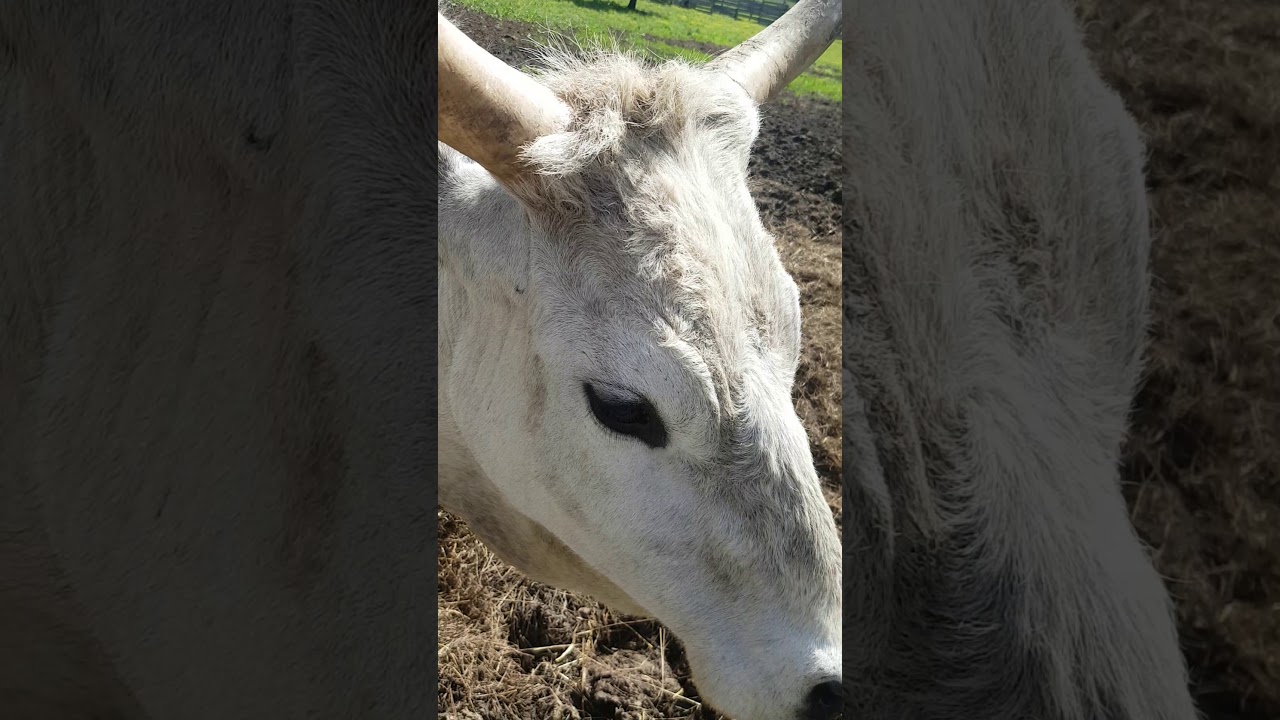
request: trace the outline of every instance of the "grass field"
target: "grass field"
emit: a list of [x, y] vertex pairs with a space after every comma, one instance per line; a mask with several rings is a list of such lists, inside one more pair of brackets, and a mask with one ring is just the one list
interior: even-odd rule
[[[627, 10], [625, 0], [453, 0], [457, 4], [496, 17], [554, 29], [546, 34], [566, 35], [583, 44], [617, 41], [623, 47], [649, 53], [660, 58], [682, 58], [693, 61], [705, 61], [712, 53], [734, 46], [759, 32], [763, 26], [757, 23], [675, 6], [640, 1], [636, 11]], [[796, 94], [818, 96], [837, 103], [842, 99], [841, 66], [842, 42], [836, 41], [811, 68], [791, 83], [787, 89]]]

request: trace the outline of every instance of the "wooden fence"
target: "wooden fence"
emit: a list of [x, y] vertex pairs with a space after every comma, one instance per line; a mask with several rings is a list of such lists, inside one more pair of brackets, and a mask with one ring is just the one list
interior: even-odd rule
[[788, 10], [793, 3], [788, 3], [781, 0], [639, 0], [642, 4], [646, 2], [656, 2], [667, 5], [672, 5], [724, 15], [738, 19], [752, 20], [761, 24], [769, 24]]

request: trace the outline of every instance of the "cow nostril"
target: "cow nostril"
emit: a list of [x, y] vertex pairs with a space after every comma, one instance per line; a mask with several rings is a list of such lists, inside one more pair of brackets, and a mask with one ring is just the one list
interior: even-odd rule
[[829, 680], [818, 684], [809, 693], [806, 700], [804, 720], [834, 720], [841, 715], [842, 686], [839, 680]]

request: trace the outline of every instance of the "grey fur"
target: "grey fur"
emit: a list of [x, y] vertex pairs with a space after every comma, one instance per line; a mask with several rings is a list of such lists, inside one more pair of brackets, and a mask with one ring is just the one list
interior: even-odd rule
[[846, 372], [845, 669], [852, 717], [1011, 720], [1191, 720], [1196, 719], [1166, 591], [1129, 522], [1118, 484], [1118, 457], [1139, 373], [1147, 320], [1149, 236], [1141, 138], [1132, 119], [1090, 65], [1071, 15], [1055, 0], [994, 0], [982, 3], [874, 2], [850, 3], [846, 17], [844, 364]]
[[[534, 173], [502, 186], [477, 165], [441, 147], [441, 504], [465, 518], [491, 548], [535, 579], [590, 594], [620, 610], [658, 617], [684, 641], [700, 691], [712, 704], [745, 720], [796, 716], [810, 687], [837, 674], [838, 540], [790, 394], [800, 352], [799, 296], [747, 190], [747, 160], [759, 124], [755, 105], [741, 88], [719, 73], [674, 61], [655, 66], [609, 51], [580, 57], [546, 53], [539, 78], [573, 111], [568, 129], [533, 142], [523, 153]], [[603, 434], [588, 412], [581, 387], [583, 380], [615, 381], [651, 396], [669, 430], [672, 443], [659, 452]], [[516, 377], [538, 378], [529, 385], [509, 382]]]
[[427, 716], [433, 704], [431, 631], [434, 432], [430, 422], [435, 158], [429, 119], [433, 113], [431, 8], [411, 3], [356, 0], [191, 2], [15, 0], [0, 4], [0, 441], [0, 715], [7, 718], [254, 719]]

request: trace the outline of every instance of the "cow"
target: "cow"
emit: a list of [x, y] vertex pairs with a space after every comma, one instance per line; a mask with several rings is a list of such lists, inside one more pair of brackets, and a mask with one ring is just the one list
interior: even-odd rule
[[844, 674], [850, 716], [865, 720], [982, 718], [986, 720], [1195, 720], [1167, 591], [1131, 525], [1119, 485], [1119, 457], [1141, 368], [1148, 317], [1149, 216], [1143, 176], [1144, 150], [1138, 127], [1089, 62], [1074, 18], [1059, 0], [996, 0], [954, 3], [859, 0], [848, 4], [845, 29], [843, 331]]
[[535, 580], [591, 596], [622, 613], [659, 619], [681, 639], [701, 697], [736, 720], [803, 720], [835, 717], [841, 709], [840, 543], [791, 394], [801, 349], [800, 298], [748, 191], [748, 154], [759, 129], [758, 109], [823, 53], [839, 32], [839, 0], [803, 0], [755, 37], [700, 66], [677, 60], [651, 64], [622, 51], [543, 52], [534, 75], [510, 68], [440, 16], [439, 362], [440, 504], [461, 518], [494, 553]]
[[[838, 5], [810, 2], [708, 70], [672, 64], [652, 73], [615, 57], [596, 64], [620, 84], [617, 107], [584, 65], [528, 82], [474, 54], [457, 57], [497, 71], [470, 98], [431, 83], [433, 61], [445, 78], [479, 79], [429, 51], [436, 21], [421, 4], [380, 0], [178, 2], [17, 0], [0, 5], [0, 212], [5, 221], [0, 268], [0, 700], [5, 716], [47, 718], [425, 717], [431, 710], [431, 475], [451, 477], [441, 495], [484, 531], [532, 532], [544, 553], [529, 570], [663, 618], [686, 636], [707, 695], [742, 718], [831, 716], [839, 685], [839, 563], [834, 523], [819, 491], [802, 430], [787, 399], [798, 342], [797, 298], [751, 205], [744, 181], [756, 107], [817, 56], [838, 24]], [[540, 343], [562, 343], [578, 329], [608, 331], [541, 358], [543, 376], [491, 377], [494, 404], [521, 388], [540, 389], [466, 450], [490, 405], [458, 406], [479, 367], [522, 366], [520, 355], [476, 355], [464, 332], [496, 338], [538, 309]], [[476, 163], [429, 145], [437, 101], [457, 111], [496, 83], [560, 98], [540, 106], [509, 95], [441, 135]], [[493, 526], [480, 478], [499, 478], [523, 514], [549, 524]], [[510, 161], [518, 131], [563, 121], [571, 124], [529, 146], [540, 172]], [[516, 443], [536, 431], [548, 442], [535, 457], [483, 453], [497, 437]], [[435, 353], [448, 354], [441, 378], [459, 385], [436, 396]], [[643, 316], [668, 323], [657, 344], [637, 324]], [[561, 276], [535, 248], [566, 250]], [[509, 484], [516, 462], [540, 494]], [[644, 203], [621, 202], [621, 183], [631, 183]], [[682, 498], [714, 510], [699, 517], [677, 503]], [[445, 164], [447, 184], [437, 197], [437, 161]], [[558, 291], [537, 279], [583, 282]], [[583, 385], [563, 383], [595, 362]], [[437, 202], [447, 207], [437, 246]], [[523, 227], [520, 239], [485, 234]], [[436, 294], [442, 331], [433, 345]], [[565, 502], [548, 520], [550, 494]]]
[[434, 707], [434, 571], [430, 565], [435, 527], [434, 327], [436, 198], [434, 8], [400, 0], [229, 0], [212, 3], [132, 0], [8, 0], [0, 5], [0, 474], [0, 718], [228, 719], [429, 717]]

